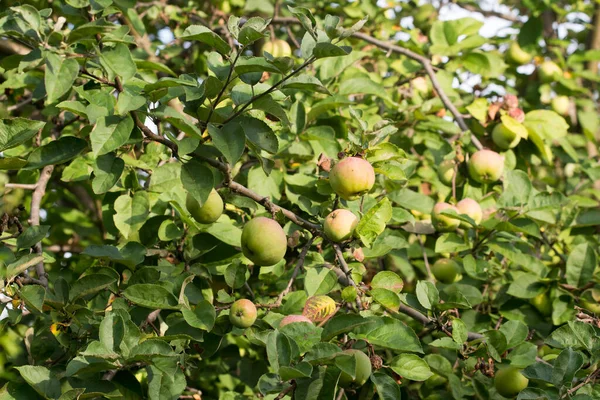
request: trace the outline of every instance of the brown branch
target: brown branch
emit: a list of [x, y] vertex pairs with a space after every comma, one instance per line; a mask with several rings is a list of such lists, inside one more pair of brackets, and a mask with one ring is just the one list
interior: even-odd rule
[[[336, 243], [332, 243], [334, 248], [339, 265], [342, 270], [346, 276], [350, 285], [356, 288], [358, 292], [359, 288], [352, 278], [350, 270], [345, 260], [340, 246]], [[362, 300], [361, 302], [359, 293], [358, 293], [356, 300], [357, 306], [359, 310], [363, 310]]]
[[293, 391], [296, 387], [296, 384], [294, 380], [290, 386], [285, 389], [280, 393], [278, 395], [274, 400], [279, 400], [283, 399], [286, 395]]
[[6, 183], [5, 186], [5, 188], [16, 189], [31, 190], [35, 190], [37, 186], [37, 184], [28, 184], [10, 183]]
[[594, 380], [600, 376], [600, 369], [596, 369], [594, 372], [589, 375], [581, 382], [575, 386], [571, 389], [570, 389], [560, 398], [567, 398], [569, 397], [578, 390], [582, 387]]
[[[41, 202], [45, 194], [47, 185], [54, 169], [54, 165], [48, 165], [43, 168], [40, 174], [40, 177], [36, 185], [36, 187], [32, 195], [31, 205], [30, 226], [40, 226], [40, 210]], [[48, 282], [48, 278], [44, 268], [44, 262], [42, 261], [36, 265], [36, 272], [41, 285], [47, 288]], [[40, 241], [34, 245], [34, 251], [38, 254], [42, 255], [42, 246]]]

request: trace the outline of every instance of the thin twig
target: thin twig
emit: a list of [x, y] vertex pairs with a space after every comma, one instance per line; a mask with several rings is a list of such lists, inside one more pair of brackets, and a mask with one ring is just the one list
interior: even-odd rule
[[5, 186], [5, 188], [15, 189], [34, 190], [36, 189], [37, 185], [38, 184], [30, 184], [10, 183], [6, 183]]
[[[43, 168], [40, 174], [40, 177], [37, 183], [31, 199], [31, 205], [30, 226], [40, 226], [40, 210], [41, 202], [45, 194], [47, 185], [54, 169], [54, 165], [48, 165]], [[36, 266], [36, 272], [41, 285], [47, 288], [48, 284], [48, 278], [44, 268], [44, 262], [40, 261]], [[40, 241], [34, 245], [34, 252], [40, 255], [42, 254], [42, 246]]]
[[[357, 285], [354, 281], [351, 275], [351, 272], [345, 260], [341, 249], [339, 245], [333, 242], [333, 245], [337, 258], [340, 267], [345, 274], [351, 286], [355, 287], [358, 291], [359, 289]], [[359, 310], [363, 310], [362, 302], [360, 299], [360, 295], [358, 295], [356, 299], [357, 306]]]

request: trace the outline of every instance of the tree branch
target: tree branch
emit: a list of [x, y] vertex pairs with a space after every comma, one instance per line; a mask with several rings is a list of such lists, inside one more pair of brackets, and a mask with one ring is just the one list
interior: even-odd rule
[[[356, 288], [358, 292], [359, 288], [352, 278], [350, 270], [344, 258], [341, 248], [338, 244], [334, 243], [331, 245], [333, 245], [339, 265], [342, 270], [346, 276], [350, 285]], [[360, 299], [359, 293], [357, 293], [356, 303], [359, 310], [363, 310], [362, 302]]]
[[[40, 226], [40, 208], [42, 199], [45, 194], [47, 185], [54, 169], [54, 165], [48, 165], [43, 168], [41, 172], [40, 177], [36, 185], [36, 187], [32, 195], [31, 205], [30, 226]], [[44, 262], [40, 261], [36, 266], [36, 272], [41, 285], [47, 288], [48, 284], [48, 279], [44, 267]], [[40, 241], [34, 245], [34, 251], [38, 254], [42, 255], [42, 246]]]

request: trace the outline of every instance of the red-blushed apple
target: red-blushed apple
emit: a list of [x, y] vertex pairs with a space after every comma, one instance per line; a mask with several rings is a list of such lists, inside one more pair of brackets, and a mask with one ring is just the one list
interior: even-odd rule
[[252, 301], [245, 299], [240, 299], [233, 303], [230, 309], [229, 319], [231, 323], [235, 326], [239, 328], [247, 328], [253, 325], [257, 317], [257, 311], [256, 307]]
[[267, 52], [276, 58], [279, 57], [290, 57], [292, 54], [292, 50], [290, 46], [287, 41], [280, 39], [272, 39], [274, 40], [267, 41], [262, 48], [262, 52]]
[[329, 214], [325, 219], [323, 227], [325, 235], [331, 240], [335, 242], [342, 242], [352, 238], [355, 229], [359, 221], [359, 220], [351, 211], [343, 209], [336, 209]]
[[[439, 164], [438, 169], [438, 177], [443, 184], [447, 186], [452, 186], [453, 177], [455, 173], [455, 169], [456, 161], [454, 160], [444, 160]], [[464, 181], [464, 177], [462, 176], [458, 167], [456, 169], [456, 175], [455, 184], [459, 185]]]
[[495, 388], [500, 395], [508, 398], [512, 398], [517, 395], [528, 386], [529, 380], [520, 371], [520, 370], [514, 367], [506, 367], [497, 371], [494, 381]]
[[456, 230], [460, 224], [460, 220], [453, 218], [449, 215], [440, 214], [444, 210], [454, 210], [458, 214], [456, 207], [448, 203], [442, 202], [435, 204], [432, 211], [431, 215], [432, 219], [432, 223], [437, 232], [450, 232]]
[[484, 149], [477, 152], [470, 157], [468, 164], [469, 175], [477, 182], [487, 184], [498, 181], [502, 176], [504, 168], [504, 157], [501, 155], [491, 150]]
[[262, 266], [268, 266], [276, 264], [284, 258], [287, 248], [287, 238], [285, 233], [277, 221], [264, 217], [257, 217], [246, 223], [243, 229], [241, 239], [241, 245], [244, 256], [251, 260], [255, 265]]
[[[478, 202], [470, 198], [465, 198], [457, 203], [456, 207], [460, 215], [461, 214], [465, 214], [475, 221], [475, 223], [478, 224], [481, 222], [483, 216], [483, 212]], [[461, 222], [461, 225], [468, 226], [468, 224]]]
[[562, 76], [563, 72], [561, 68], [557, 64], [552, 61], [547, 60], [541, 63], [538, 68], [538, 72], [540, 80], [544, 83], [549, 83], [558, 80]]
[[560, 115], [565, 116], [569, 114], [570, 104], [570, 100], [568, 96], [560, 95], [555, 97], [551, 100], [551, 106], [553, 110], [554, 111]]
[[224, 204], [222, 198], [214, 188], [210, 193], [205, 203], [201, 206], [196, 199], [188, 193], [186, 199], [186, 208], [197, 222], [204, 224], [209, 224], [218, 220], [222, 213], [224, 208]]
[[439, 281], [443, 283], [449, 284], [454, 282], [459, 272], [459, 267], [457, 263], [450, 259], [444, 258], [436, 261], [431, 267], [431, 271], [435, 278]]
[[359, 157], [348, 157], [335, 164], [329, 175], [330, 184], [335, 193], [339, 195], [342, 199], [349, 200], [356, 200], [361, 196], [369, 192], [373, 186], [375, 181], [375, 173], [373, 168], [369, 162]]
[[521, 137], [511, 130], [504, 124], [500, 123], [495, 126], [492, 132], [492, 138], [494, 142], [500, 149], [505, 150], [511, 149], [515, 147], [520, 143]]
[[512, 64], [522, 65], [530, 63], [534, 57], [532, 55], [521, 48], [517, 41], [513, 41], [509, 47], [507, 54], [508, 59]]
[[372, 369], [370, 358], [362, 351], [355, 349], [349, 349], [344, 351], [346, 355], [355, 355], [356, 361], [355, 378], [343, 371], [342, 372], [339, 379], [339, 386], [346, 388], [350, 388], [352, 387], [357, 388], [364, 385], [371, 375]]
[[282, 328], [287, 325], [294, 323], [303, 322], [313, 324], [313, 322], [308, 318], [303, 315], [289, 315], [285, 317], [280, 321], [279, 328]]

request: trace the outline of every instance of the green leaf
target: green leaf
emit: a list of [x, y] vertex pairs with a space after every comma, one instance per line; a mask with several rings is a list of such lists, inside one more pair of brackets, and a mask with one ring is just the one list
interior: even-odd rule
[[236, 120], [243, 131], [247, 139], [254, 145], [260, 149], [264, 150], [269, 153], [273, 154], [277, 153], [279, 146], [279, 142], [277, 137], [271, 128], [264, 122], [255, 118], [245, 116], [237, 119]]
[[147, 193], [143, 191], [137, 191], [133, 197], [126, 194], [117, 198], [114, 204], [115, 215], [113, 217], [115, 225], [124, 237], [128, 238], [132, 237], [138, 233], [140, 229], [146, 221], [149, 213], [149, 202]]
[[352, 49], [347, 46], [337, 46], [331, 43], [321, 42], [316, 44], [315, 48], [313, 50], [313, 56], [318, 59], [329, 57], [335, 57], [344, 56], [349, 55]]
[[48, 165], [55, 165], [64, 163], [76, 157], [87, 148], [87, 141], [71, 136], [64, 136], [56, 140], [51, 142], [43, 146], [36, 148], [29, 156], [27, 166], [23, 169], [38, 169]]
[[381, 288], [390, 290], [398, 294], [402, 289], [404, 285], [403, 280], [395, 272], [389, 271], [380, 271], [375, 275], [371, 281], [371, 287], [375, 289], [376, 288]]
[[124, 169], [125, 165], [124, 161], [113, 153], [110, 153], [97, 157], [94, 167], [94, 177], [92, 183], [92, 188], [95, 194], [100, 194], [105, 193], [111, 189], [118, 181]]
[[124, 83], [134, 77], [137, 72], [137, 68], [132, 55], [127, 45], [120, 42], [113, 47], [105, 47], [100, 54], [100, 62], [106, 71], [107, 72], [109, 81], [113, 81], [116, 76], [121, 77]]
[[315, 92], [327, 94], [331, 94], [328, 90], [319, 80], [319, 79], [311, 75], [302, 74], [302, 75], [294, 76], [283, 83], [280, 87], [282, 89], [292, 89], [301, 90], [313, 93]]
[[570, 348], [566, 348], [559, 354], [554, 363], [554, 366], [552, 372], [552, 382], [558, 387], [571, 383], [577, 372], [582, 366], [584, 362], [583, 356], [578, 352]]
[[390, 364], [391, 369], [398, 374], [407, 379], [415, 381], [424, 381], [433, 375], [428, 364], [421, 358], [413, 354], [404, 353], [398, 356], [393, 359]]
[[210, 332], [213, 328], [216, 318], [216, 312], [214, 306], [210, 302], [203, 300], [191, 309], [192, 310], [184, 309], [181, 311], [185, 320], [190, 326]]
[[287, 381], [292, 379], [305, 378], [309, 378], [313, 370], [313, 366], [309, 363], [304, 361], [297, 364], [293, 367], [282, 366], [279, 370], [279, 374], [282, 381]]
[[512, 271], [513, 280], [508, 289], [507, 293], [517, 298], [530, 299], [542, 293], [545, 289], [545, 285], [540, 281], [538, 276], [536, 275], [520, 271]]
[[463, 251], [469, 249], [469, 244], [465, 243], [464, 238], [455, 233], [451, 232], [442, 234], [437, 240], [435, 246], [435, 252], [439, 254], [442, 253], [451, 253]]
[[392, 207], [389, 200], [386, 196], [366, 212], [356, 227], [355, 234], [362, 242], [365, 246], [370, 247], [375, 240], [385, 229], [387, 222], [392, 218]]
[[41, 225], [39, 226], [31, 226], [22, 233], [17, 239], [17, 248], [22, 249], [29, 248], [33, 246], [44, 238], [45, 238], [51, 226], [47, 225]]
[[75, 59], [71, 58], [64, 59], [53, 53], [48, 52], [46, 55], [46, 68], [44, 78], [44, 80], [47, 96], [46, 104], [51, 104], [57, 101], [62, 96], [72, 89], [74, 83], [79, 73], [79, 64]]
[[214, 187], [214, 177], [211, 169], [194, 159], [182, 164], [181, 175], [180, 179], [183, 186], [187, 191], [201, 206], [204, 204]]
[[576, 287], [580, 287], [591, 281], [594, 272], [598, 264], [597, 257], [593, 247], [587, 243], [582, 243], [572, 248], [572, 249], [568, 257], [566, 265], [566, 279], [568, 284]]
[[433, 283], [426, 281], [418, 281], [416, 288], [416, 295], [419, 302], [425, 309], [432, 310], [439, 302], [439, 293], [437, 289]]
[[28, 309], [34, 311], [38, 313], [43, 313], [43, 306], [45, 298], [46, 291], [44, 287], [37, 285], [28, 285], [23, 287], [20, 291], [20, 297], [24, 300], [26, 305]]
[[47, 399], [53, 399], [58, 398], [61, 394], [60, 382], [49, 369], [42, 366], [25, 365], [20, 367], [15, 367], [23, 378], [38, 394]]
[[242, 287], [246, 283], [247, 279], [247, 275], [249, 275], [248, 267], [237, 260], [236, 260], [230, 264], [225, 271], [224, 277], [227, 285], [234, 289], [238, 289]]
[[192, 25], [185, 29], [185, 30], [180, 38], [184, 40], [191, 40], [198, 41], [204, 43], [213, 48], [221, 54], [226, 55], [232, 50], [227, 43], [218, 35], [206, 27], [199, 25]]
[[267, 357], [272, 368], [277, 372], [281, 366], [290, 366], [293, 359], [295, 359], [298, 354], [298, 349], [296, 344], [284, 334], [276, 330], [268, 334], [266, 343]]
[[89, 274], [91, 275], [86, 275], [80, 278], [71, 285], [69, 292], [70, 301], [78, 300], [76, 299], [87, 296], [96, 293], [109, 287], [117, 280], [116, 277], [103, 274]]
[[502, 207], [516, 207], [525, 206], [528, 202], [533, 186], [532, 188], [531, 180], [525, 172], [517, 170], [506, 171], [503, 183], [504, 189], [498, 201], [498, 205]]
[[425, 214], [430, 214], [433, 208], [434, 204], [434, 200], [430, 197], [417, 192], [415, 192], [409, 189], [405, 188], [391, 193], [389, 195], [390, 200], [395, 203], [408, 210], [415, 210]]
[[41, 121], [35, 121], [23, 118], [15, 118], [11, 119], [0, 119], [0, 152], [1, 152], [19, 145], [26, 142], [31, 139], [45, 126], [45, 122]]
[[98, 118], [96, 125], [90, 134], [90, 139], [92, 147], [93, 153], [96, 156], [102, 155], [117, 150], [128, 141], [134, 126], [134, 121], [128, 114], [126, 117], [110, 116]]
[[132, 111], [136, 110], [140, 108], [146, 104], [146, 98], [143, 96], [133, 94], [126, 90], [119, 94], [116, 106], [116, 113], [123, 116]]
[[466, 342], [468, 338], [468, 331], [467, 327], [463, 321], [458, 318], [452, 319], [452, 337], [455, 342], [459, 344], [462, 344]]
[[524, 342], [526, 339], [529, 333], [528, 327], [522, 322], [517, 320], [512, 320], [505, 323], [500, 327], [500, 331], [503, 333], [507, 340], [507, 348], [512, 348]]
[[324, 295], [329, 293], [335, 286], [338, 280], [337, 276], [331, 269], [324, 267], [315, 267], [313, 268], [308, 268], [304, 281], [304, 287], [309, 297], [316, 295]]
[[7, 280], [10, 280], [23, 272], [29, 268], [39, 263], [44, 261], [44, 257], [40, 255], [34, 254], [29, 254], [20, 258], [16, 261], [6, 266], [6, 276]]
[[400, 386], [393, 378], [386, 374], [378, 371], [379, 372], [375, 372], [371, 375], [371, 379], [375, 386], [379, 397], [382, 400], [396, 400], [401, 399], [401, 391]]
[[393, 291], [386, 289], [381, 288], [371, 289], [370, 294], [376, 302], [380, 304], [387, 309], [395, 311], [398, 311], [400, 306], [400, 299], [397, 293]]
[[412, 329], [402, 322], [398, 320], [384, 317], [384, 325], [377, 327], [365, 335], [365, 337], [371, 344], [398, 351], [423, 353], [420, 341]]
[[152, 309], [166, 309], [175, 310], [179, 309], [178, 299], [173, 294], [163, 287], [159, 285], [142, 283], [143, 284], [135, 284], [126, 288], [121, 294], [128, 300], [140, 306]]

